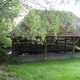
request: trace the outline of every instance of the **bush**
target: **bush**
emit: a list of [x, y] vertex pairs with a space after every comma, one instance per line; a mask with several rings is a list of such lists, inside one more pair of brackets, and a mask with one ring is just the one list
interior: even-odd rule
[[0, 62], [5, 63], [19, 63], [20, 62], [20, 58], [10, 55], [12, 54], [7, 54], [5, 49], [0, 48]]
[[1, 68], [0, 71], [0, 80], [8, 80], [7, 75], [8, 74], [3, 74]]
[[7, 75], [1, 74], [0, 72], [0, 80], [8, 80]]
[[5, 61], [6, 55], [7, 57], [6, 50], [1, 48], [0, 48], [0, 61], [3, 62]]
[[4, 73], [3, 73], [1, 69], [0, 70], [0, 80], [22, 80], [20, 79], [15, 76], [15, 74], [12, 74], [8, 72]]
[[8, 54], [5, 60], [6, 63], [12, 63], [12, 64], [16, 63], [20, 63], [20, 58], [15, 56], [9, 55]]

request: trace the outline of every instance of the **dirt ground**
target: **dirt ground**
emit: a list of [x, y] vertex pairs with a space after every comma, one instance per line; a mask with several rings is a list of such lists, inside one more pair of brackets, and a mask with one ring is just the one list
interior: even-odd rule
[[[65, 53], [56, 53], [58, 54], [54, 53], [47, 53], [47, 59], [49, 60], [54, 59], [58, 59], [56, 60], [61, 59], [65, 59], [73, 57], [72, 56], [72, 52], [67, 52]], [[22, 58], [23, 62], [30, 61], [39, 61], [44, 60], [44, 55], [43, 54], [40, 54], [36, 55], [32, 55], [20, 56]], [[74, 57], [80, 57], [80, 52], [76, 52], [73, 56]]]
[[[71, 58], [72, 57], [72, 53], [73, 52], [69, 52], [63, 53], [64, 52], [60, 53], [47, 53], [47, 59], [49, 60], [54, 59], [58, 59], [56, 60], [60, 59], [64, 59]], [[21, 59], [22, 57], [22, 62], [31, 61], [39, 61], [44, 60], [44, 53], [36, 55], [32, 54], [33, 55], [25, 54], [27, 55], [24, 54], [19, 56]], [[73, 57], [77, 58], [75, 57], [80, 57], [80, 52], [75, 52], [75, 55], [74, 53]], [[9, 49], [7, 53], [10, 54], [11, 54], [12, 50], [11, 52], [11, 48], [10, 51]]]

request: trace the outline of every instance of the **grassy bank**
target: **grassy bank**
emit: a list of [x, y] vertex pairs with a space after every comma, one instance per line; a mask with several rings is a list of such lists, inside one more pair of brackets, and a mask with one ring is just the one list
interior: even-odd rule
[[3, 66], [5, 70], [9, 73], [14, 75], [14, 76], [19, 78], [19, 80], [80, 80], [80, 58], [70, 58], [72, 59], [58, 60], [49, 60], [38, 62], [32, 62], [24, 63], [17, 65], [13, 65]]

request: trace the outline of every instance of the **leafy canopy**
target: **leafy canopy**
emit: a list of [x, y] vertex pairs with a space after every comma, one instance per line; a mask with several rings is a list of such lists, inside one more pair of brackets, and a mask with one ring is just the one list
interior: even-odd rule
[[39, 42], [37, 43], [41, 43], [45, 41], [45, 38], [48, 32], [53, 32], [55, 37], [56, 35], [57, 37], [57, 33], [58, 33], [60, 28], [63, 27], [69, 26], [68, 30], [69, 28], [69, 30], [72, 29], [76, 29], [76, 23], [75, 25], [76, 17], [76, 16], [69, 12], [62, 11], [48, 10], [36, 10], [32, 9], [28, 14], [29, 15], [26, 15], [23, 21], [13, 30], [11, 34], [13, 38], [14, 37], [24, 37], [30, 40], [33, 40]]
[[0, 0], [0, 48], [1, 46], [6, 47], [10, 45], [11, 45], [11, 43], [10, 38], [9, 40], [6, 36], [12, 29], [15, 23], [14, 22], [14, 18], [17, 17], [18, 13], [20, 9], [20, 2], [19, 4], [18, 0]]
[[[59, 18], [59, 17], [62, 18], [59, 16], [63, 16], [61, 15], [64, 14], [64, 17], [61, 17], [63, 18], [66, 17], [65, 12], [61, 13], [58, 11], [56, 11], [56, 14], [55, 11], [50, 11], [50, 12], [46, 10], [44, 11], [39, 11], [31, 10], [30, 14], [27, 14], [29, 15], [25, 17], [24, 22], [25, 24], [24, 25], [28, 24], [26, 25], [29, 26], [27, 25], [32, 26], [25, 32], [23, 29], [21, 30], [18, 29], [17, 31], [18, 31], [16, 35], [18, 36], [20, 32], [22, 36], [27, 38], [28, 39], [36, 40], [36, 37], [36, 36], [40, 36], [41, 38], [42, 39], [37, 39], [38, 40], [44, 41], [45, 37], [47, 33], [47, 31], [48, 31], [52, 30], [55, 34], [56, 35], [61, 25], [63, 25]], [[13, 29], [14, 23], [14, 16], [15, 18], [18, 14], [20, 9], [22, 9], [22, 7], [24, 7], [28, 9], [29, 8], [28, 5], [23, 2], [24, 1], [26, 0], [0, 0], [0, 47], [3, 43], [4, 47], [6, 47], [11, 44], [11, 41], [5, 36]], [[40, 1], [38, 0], [31, 0], [31, 2], [35, 4], [35, 2]], [[65, 1], [65, 0], [61, 0], [61, 4], [66, 2]], [[80, 0], [74, 0], [75, 2], [79, 2]], [[69, 0], [67, 0], [66, 3], [71, 1]], [[47, 4], [48, 3], [47, 0], [45, 0]], [[74, 26], [73, 23], [72, 26]], [[54, 15], [51, 14], [53, 14], [54, 12]], [[61, 20], [65, 21], [62, 19]], [[68, 20], [70, 21], [69, 18]], [[37, 5], [39, 5], [38, 3]]]

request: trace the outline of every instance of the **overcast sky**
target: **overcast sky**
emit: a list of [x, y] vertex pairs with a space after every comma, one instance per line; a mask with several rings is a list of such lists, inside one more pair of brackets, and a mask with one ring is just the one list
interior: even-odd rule
[[[57, 10], [65, 10], [65, 11], [70, 11], [76, 14], [78, 16], [80, 17], [80, 4], [76, 4], [74, 3], [74, 0], [70, 0], [70, 1], [68, 0], [69, 1], [69, 4], [68, 3], [66, 3], [67, 0], [65, 0], [64, 4], [61, 4], [61, 0], [26, 0], [26, 3], [34, 8], [37, 8], [38, 9], [38, 8], [44, 8], [45, 9], [45, 6], [47, 9], [52, 8], [52, 9], [57, 9]], [[47, 1], [47, 4], [46, 4], [46, 1]], [[34, 3], [33, 1], [35, 1]], [[39, 3], [40, 5], [38, 5]], [[37, 2], [36, 1], [37, 1]]]
[[[27, 4], [32, 7], [36, 9], [51, 9], [60, 10], [61, 12], [61, 10], [73, 12], [75, 14], [79, 17], [80, 17], [80, 4], [77, 3], [76, 5], [74, 2], [74, 0], [68, 0], [69, 2], [70, 3], [66, 3], [67, 0], [65, 0], [64, 4], [61, 4], [61, 0], [24, 0], [23, 1], [23, 4]], [[23, 11], [20, 15], [16, 20], [18, 23], [20, 19], [21, 20], [25, 14], [24, 9]], [[47, 3], [45, 2], [47, 1]], [[22, 0], [21, 0], [21, 1], [22, 1]]]

